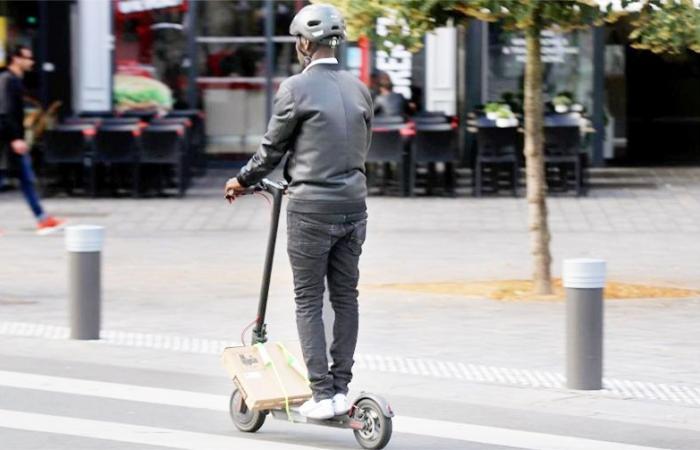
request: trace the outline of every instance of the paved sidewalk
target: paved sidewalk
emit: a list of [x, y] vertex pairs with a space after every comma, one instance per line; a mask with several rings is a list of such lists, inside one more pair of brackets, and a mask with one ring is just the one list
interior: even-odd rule
[[[528, 277], [530, 264], [524, 198], [403, 198], [372, 197], [369, 202], [370, 216], [369, 236], [362, 262], [360, 353], [395, 357], [427, 359], [505, 368], [562, 373], [564, 360], [564, 312], [562, 302], [502, 302], [445, 295], [410, 293], [379, 288], [386, 283], [454, 281]], [[104, 255], [104, 329], [233, 341], [254, 316], [270, 208], [262, 198], [246, 198], [227, 206], [220, 191], [229, 173], [213, 171], [205, 178], [198, 180], [186, 199], [85, 199], [51, 198], [45, 203], [50, 211], [67, 217], [74, 223], [92, 223], [107, 226], [107, 244]], [[609, 262], [610, 277], [621, 281], [700, 288], [700, 169], [623, 170], [611, 169], [593, 173], [596, 187], [587, 198], [555, 197], [549, 201], [553, 234], [554, 274], [559, 274], [562, 258], [582, 256], [602, 257]], [[699, 387], [700, 298], [682, 299], [616, 301], [606, 303], [606, 377]], [[43, 238], [33, 235], [29, 212], [17, 193], [0, 194], [0, 226], [7, 234], [0, 238], [0, 321], [63, 326], [67, 324], [66, 258], [61, 236]], [[270, 329], [275, 339], [295, 337], [290, 274], [284, 250], [286, 240], [281, 232], [269, 308]]]
[[[587, 197], [555, 195], [549, 199], [550, 223], [553, 232], [642, 233], [700, 232], [700, 168], [622, 169], [596, 169], [591, 174], [592, 189]], [[78, 221], [104, 224], [112, 231], [126, 234], [159, 231], [226, 231], [257, 230], [266, 223], [265, 201], [244, 199], [227, 208], [222, 193], [224, 183], [234, 171], [210, 170], [207, 177], [196, 179], [185, 199], [173, 198], [122, 199], [104, 198], [95, 199], [56, 197], [46, 200], [49, 211]], [[527, 229], [526, 203], [524, 198], [500, 197], [471, 198], [465, 188], [457, 198], [421, 197], [410, 199], [395, 197], [370, 197], [371, 223], [375, 231], [414, 232], [418, 231], [475, 233], [490, 232], [522, 232]], [[20, 235], [31, 229], [30, 213], [17, 191], [0, 194], [0, 225], [10, 235]]]

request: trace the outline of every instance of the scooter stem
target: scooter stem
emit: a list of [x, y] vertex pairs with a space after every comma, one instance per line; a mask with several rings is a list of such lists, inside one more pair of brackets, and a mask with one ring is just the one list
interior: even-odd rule
[[265, 261], [256, 322], [255, 326], [252, 332], [252, 344], [265, 343], [267, 339], [265, 319], [268, 296], [276, 242], [282, 199], [286, 187], [284, 185], [263, 180], [263, 185], [265, 189], [272, 194], [273, 198], [271, 218], [271, 222], [268, 239], [267, 250]]

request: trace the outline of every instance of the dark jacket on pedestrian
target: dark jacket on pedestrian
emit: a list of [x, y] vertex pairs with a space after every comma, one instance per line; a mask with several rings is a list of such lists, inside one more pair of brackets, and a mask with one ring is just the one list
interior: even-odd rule
[[403, 95], [395, 92], [389, 92], [391, 93], [377, 95], [374, 101], [374, 112], [376, 117], [405, 116], [408, 111], [408, 105]]
[[289, 184], [289, 199], [288, 210], [304, 213], [336, 213], [340, 214], [364, 211], [367, 192], [365, 170], [365, 161], [371, 138], [371, 125], [373, 114], [372, 101], [368, 89], [358, 78], [349, 72], [340, 70], [338, 64], [317, 64], [310, 67], [304, 72], [286, 79], [280, 86], [275, 98], [272, 116], [267, 131], [257, 152], [241, 170], [237, 177], [240, 184], [246, 187], [255, 184], [274, 169], [289, 150], [289, 156], [283, 173]]
[[24, 89], [22, 79], [7, 69], [0, 73], [0, 169], [14, 169], [14, 158], [10, 158], [14, 154], [10, 148], [9, 143], [16, 139], [24, 139], [24, 105], [23, 101]]
[[24, 139], [24, 100], [23, 102], [24, 88], [22, 79], [9, 70], [5, 70], [0, 75], [0, 128], [2, 141], [7, 142], [17, 139]]

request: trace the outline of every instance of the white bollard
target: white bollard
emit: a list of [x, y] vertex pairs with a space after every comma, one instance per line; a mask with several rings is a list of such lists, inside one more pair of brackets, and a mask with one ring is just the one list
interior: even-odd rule
[[68, 252], [69, 270], [70, 324], [71, 330], [70, 335], [71, 339], [87, 340], [92, 339], [99, 339], [101, 314], [101, 252], [104, 240], [104, 228], [100, 226], [89, 225], [67, 226], [65, 236], [65, 245]]
[[603, 289], [605, 285], [606, 265], [605, 261], [597, 259], [569, 259], [564, 261], [563, 268], [563, 284], [566, 289], [567, 353], [567, 387], [571, 389], [588, 390], [602, 390], [603, 359]]

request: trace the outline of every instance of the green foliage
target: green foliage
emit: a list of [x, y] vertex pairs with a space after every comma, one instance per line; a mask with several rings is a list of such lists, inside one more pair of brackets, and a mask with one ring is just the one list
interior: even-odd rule
[[632, 20], [633, 30], [630, 35], [634, 48], [649, 50], [656, 54], [677, 55], [685, 54], [687, 48], [700, 53], [700, 10], [694, 6], [692, 0], [682, 0], [664, 1], [656, 0], [647, 2], [637, 16]]
[[[336, 5], [344, 14], [347, 21], [350, 38], [354, 39], [365, 34], [379, 49], [401, 44], [413, 52], [421, 48], [424, 34], [448, 22], [463, 23], [472, 18], [491, 22], [500, 21], [506, 29], [536, 34], [547, 29], [564, 32], [613, 22], [624, 16], [630, 16], [633, 27], [630, 37], [634, 47], [649, 50], [656, 53], [679, 54], [687, 48], [700, 52], [700, 10], [693, 5], [693, 0], [622, 0], [621, 4], [627, 9], [620, 11], [613, 10], [611, 1], [603, 9], [597, 0], [362, 0], [313, 0]], [[376, 22], [381, 17], [393, 18], [393, 25], [388, 26], [388, 37], [377, 36]]]
[[487, 21], [501, 21], [506, 29], [535, 32], [547, 29], [555, 29], [561, 31], [569, 31], [602, 23], [605, 14], [594, 0], [476, 0], [466, 1], [450, 0], [452, 9], [465, 15]]
[[[402, 45], [412, 52], [421, 49], [424, 35], [436, 27], [445, 24], [452, 12], [444, 8], [446, 1], [440, 0], [313, 0], [314, 3], [327, 3], [338, 7], [344, 14], [348, 30], [349, 39], [354, 40], [363, 35], [370, 39], [377, 48], [386, 49], [394, 45]], [[380, 36], [377, 32], [377, 20], [381, 18], [390, 18], [393, 23], [387, 26], [388, 36]]]
[[487, 113], [496, 113], [500, 111], [501, 109], [501, 104], [496, 102], [490, 102], [485, 105], [484, 110]]
[[571, 96], [562, 94], [559, 94], [553, 98], [552, 103], [555, 105], [570, 106], [573, 102]]
[[[507, 29], [514, 30], [546, 29], [553, 28], [564, 31], [585, 27], [595, 23], [602, 23], [604, 14], [593, 0], [400, 0], [314, 0], [314, 2], [330, 3], [339, 8], [345, 15], [350, 39], [355, 39], [361, 35], [367, 36], [374, 44], [381, 48], [385, 47], [385, 41], [389, 42], [388, 46], [400, 44], [413, 51], [420, 49], [424, 34], [448, 22], [463, 23], [472, 18], [488, 21], [501, 21]], [[376, 26], [377, 20], [382, 17], [393, 18], [393, 23], [387, 37], [378, 36]]]
[[514, 114], [511, 108], [511, 106], [505, 103], [497, 102], [488, 102], [484, 107], [484, 112], [488, 115], [494, 115], [499, 118], [513, 118]]
[[502, 119], [510, 119], [514, 117], [514, 115], [512, 111], [508, 108], [501, 108], [497, 113], [497, 118]]

